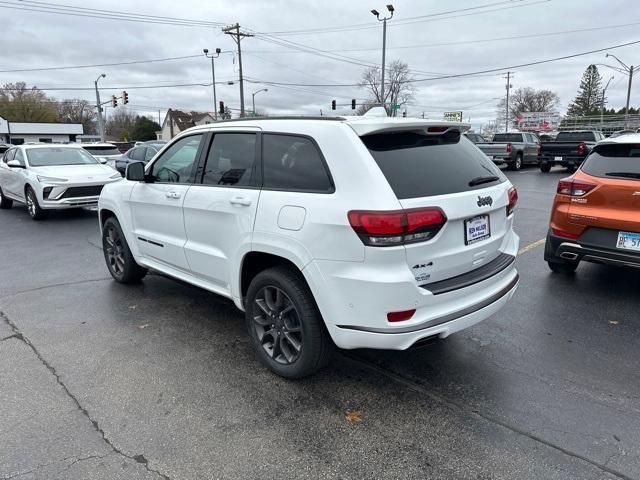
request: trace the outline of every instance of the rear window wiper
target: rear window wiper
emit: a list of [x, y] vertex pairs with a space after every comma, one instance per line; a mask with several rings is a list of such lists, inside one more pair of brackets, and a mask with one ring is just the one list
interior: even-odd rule
[[471, 187], [476, 186], [481, 184], [493, 182], [499, 180], [499, 176], [483, 176], [479, 177], [476, 177], [469, 181], [468, 184]]
[[621, 177], [634, 178], [640, 179], [640, 173], [628, 172], [608, 172], [604, 174], [607, 176]]

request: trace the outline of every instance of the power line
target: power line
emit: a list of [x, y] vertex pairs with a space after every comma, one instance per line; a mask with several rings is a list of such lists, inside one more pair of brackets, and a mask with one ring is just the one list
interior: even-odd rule
[[186, 59], [197, 58], [202, 58], [201, 54], [193, 55], [174, 57], [162, 58], [158, 59], [140, 60], [129, 61], [109, 63], [84, 65], [66, 66], [58, 66], [34, 68], [0, 70], [0, 73], [8, 73], [29, 72], [58, 70], [77, 69], [101, 67], [106, 67], [127, 65], [151, 63]]

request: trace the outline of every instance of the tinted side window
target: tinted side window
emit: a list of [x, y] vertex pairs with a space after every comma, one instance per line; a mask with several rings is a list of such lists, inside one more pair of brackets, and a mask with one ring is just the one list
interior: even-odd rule
[[256, 134], [250, 133], [219, 133], [214, 135], [213, 142], [208, 153], [203, 176], [203, 184], [212, 185], [241, 186], [252, 186], [252, 175], [254, 168], [256, 153]]
[[150, 161], [157, 152], [157, 150], [152, 147], [146, 147], [146, 150], [144, 156], [144, 161], [146, 162]]
[[155, 181], [165, 183], [186, 183], [192, 181], [192, 173], [203, 135], [197, 134], [184, 137], [172, 144], [157, 161], [153, 163], [151, 174]]
[[5, 154], [3, 160], [6, 163], [11, 160], [12, 160], [15, 154], [15, 149], [11, 149], [13, 150], [8, 150]]
[[333, 186], [317, 146], [308, 138], [289, 135], [263, 134], [263, 188], [272, 189], [324, 193], [333, 192]]
[[[457, 131], [452, 130], [443, 134], [437, 135], [426, 134], [419, 131], [407, 131], [371, 134], [361, 138], [383, 173], [398, 199], [415, 198], [461, 192], [484, 188], [504, 182], [506, 178], [490, 159]], [[475, 185], [471, 181], [481, 177], [496, 177], [494, 181]]]
[[143, 161], [145, 157], [145, 153], [146, 147], [139, 147], [135, 148], [130, 152], [129, 157], [130, 158], [135, 161]]
[[14, 159], [20, 162], [20, 164], [24, 166], [25, 164], [25, 162], [23, 154], [21, 150], [20, 149], [16, 149]]

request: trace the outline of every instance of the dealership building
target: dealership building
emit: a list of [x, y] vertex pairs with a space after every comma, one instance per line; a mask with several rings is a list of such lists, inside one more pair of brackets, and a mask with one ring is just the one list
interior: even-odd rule
[[43, 142], [44, 143], [52, 143], [75, 142], [79, 136], [84, 133], [82, 124], [66, 123], [50, 123], [28, 122], [9, 122], [0, 116], [0, 143], [4, 143], [17, 145], [25, 143]]

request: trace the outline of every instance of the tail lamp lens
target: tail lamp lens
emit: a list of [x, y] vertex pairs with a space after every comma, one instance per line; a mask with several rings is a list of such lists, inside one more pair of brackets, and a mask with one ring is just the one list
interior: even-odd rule
[[517, 191], [515, 187], [511, 187], [508, 193], [509, 202], [507, 208], [507, 216], [511, 215], [513, 213], [518, 200], [518, 195]]
[[585, 195], [595, 188], [597, 186], [591, 183], [576, 181], [569, 177], [559, 181], [557, 189], [557, 193], [562, 195], [577, 196], [581, 196]]
[[348, 212], [348, 219], [351, 226], [366, 246], [395, 246], [429, 240], [438, 233], [447, 220], [445, 215], [440, 208], [418, 208], [416, 209], [389, 211], [370, 211], [356, 210]]
[[396, 322], [409, 320], [415, 313], [417, 309], [412, 309], [410, 310], [394, 312], [390, 312], [386, 315], [389, 322]]
[[507, 154], [510, 154], [512, 151], [512, 144], [508, 143], [507, 142], [505, 150]]
[[578, 155], [584, 155], [585, 153], [586, 147], [584, 143], [580, 143], [578, 147], [578, 152], [577, 150]]

